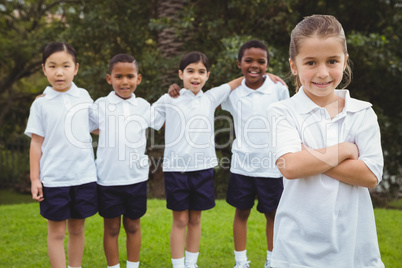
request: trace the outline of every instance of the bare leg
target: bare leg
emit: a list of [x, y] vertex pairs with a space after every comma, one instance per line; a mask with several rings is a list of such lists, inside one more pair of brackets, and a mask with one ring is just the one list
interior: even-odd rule
[[131, 262], [138, 262], [139, 260], [141, 244], [141, 234], [140, 219], [137, 219], [133, 220], [123, 216], [123, 225], [125, 229], [127, 237], [126, 245], [127, 251], [127, 260]]
[[54, 221], [48, 220], [48, 236], [47, 240], [48, 246], [48, 253], [50, 264], [52, 268], [66, 268], [66, 260], [65, 256], [64, 243], [66, 228], [66, 221]]
[[120, 230], [121, 222], [121, 217], [119, 216], [120, 217], [110, 218], [104, 218], [104, 237], [103, 241], [105, 254], [107, 261], [108, 266], [113, 266], [119, 264], [118, 239], [119, 234]]
[[171, 233], [170, 238], [171, 254], [173, 259], [177, 259], [185, 257], [184, 256], [185, 240], [185, 236], [186, 228], [188, 225], [189, 217], [189, 213], [188, 209], [183, 211], [173, 211], [173, 221]]
[[201, 235], [201, 211], [197, 211], [191, 210], [190, 209], [189, 214], [188, 228], [187, 230], [186, 245], [187, 251], [194, 253], [196, 253], [199, 251], [199, 247]]
[[266, 213], [265, 212], [265, 216], [267, 221], [266, 228], [267, 246], [268, 250], [271, 251], [273, 250], [273, 239], [274, 221], [276, 211], [272, 211], [274, 212]]
[[69, 235], [68, 246], [68, 253], [69, 265], [72, 267], [80, 267], [82, 262], [83, 255], [85, 242], [85, 219], [70, 219], [66, 222], [68, 222], [68, 231]]
[[251, 211], [252, 210], [248, 209], [244, 210], [236, 208], [233, 227], [234, 243], [236, 252], [237, 251], [242, 251], [246, 250], [247, 234], [247, 221]]

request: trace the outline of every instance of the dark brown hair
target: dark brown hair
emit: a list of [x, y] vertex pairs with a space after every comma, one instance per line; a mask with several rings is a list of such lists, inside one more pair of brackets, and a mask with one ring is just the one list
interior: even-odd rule
[[42, 59], [42, 64], [45, 64], [46, 61], [48, 57], [49, 57], [54, 53], [62, 51], [64, 51], [71, 55], [75, 64], [77, 64], [77, 55], [75, 50], [70, 44], [63, 42], [52, 42], [46, 46], [43, 52]]
[[204, 53], [198, 51], [194, 51], [188, 53], [183, 56], [180, 62], [179, 69], [179, 70], [184, 71], [185, 68], [189, 65], [193, 63], [196, 63], [201, 62], [206, 68], [208, 73], [210, 69], [210, 64], [208, 60], [208, 59]]

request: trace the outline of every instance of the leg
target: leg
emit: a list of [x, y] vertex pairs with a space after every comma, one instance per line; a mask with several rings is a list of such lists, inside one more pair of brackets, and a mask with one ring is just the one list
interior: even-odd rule
[[200, 252], [199, 251], [199, 247], [201, 235], [201, 213], [202, 211], [189, 210], [188, 231], [187, 229], [186, 245], [187, 251], [194, 253]]
[[52, 268], [66, 268], [66, 260], [65, 256], [64, 243], [66, 228], [66, 221], [54, 221], [48, 220], [48, 236], [47, 240], [48, 246], [48, 253], [50, 264]]
[[136, 219], [134, 220], [123, 216], [123, 225], [125, 229], [127, 237], [126, 245], [127, 251], [127, 260], [131, 262], [137, 262], [139, 261], [141, 242], [141, 234], [140, 219]]
[[233, 227], [234, 242], [235, 246], [235, 251], [242, 251], [246, 250], [247, 234], [247, 221], [251, 211], [251, 209], [240, 209], [236, 208]]
[[118, 240], [118, 236], [120, 231], [121, 221], [120, 215], [119, 217], [111, 218], [104, 218], [104, 237], [103, 242], [105, 254], [108, 266], [113, 266], [118, 264], [119, 263]]
[[84, 249], [85, 239], [85, 231], [84, 233], [85, 225], [85, 219], [70, 219], [66, 222], [68, 222], [68, 231], [69, 235], [68, 246], [68, 253], [69, 265], [72, 267], [79, 267], [81, 266]]
[[267, 246], [268, 250], [271, 251], [273, 250], [273, 237], [274, 221], [276, 210], [275, 211], [267, 213], [265, 213], [266, 221], [267, 219], [266, 228]]
[[185, 241], [185, 237], [186, 227], [188, 226], [189, 218], [189, 213], [188, 209], [183, 211], [172, 211], [173, 213], [173, 223], [170, 238], [170, 242], [172, 259], [176, 259], [183, 258], [184, 256]]

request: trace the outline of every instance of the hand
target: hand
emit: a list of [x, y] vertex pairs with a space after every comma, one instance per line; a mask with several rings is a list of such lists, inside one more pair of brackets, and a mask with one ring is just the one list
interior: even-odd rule
[[274, 75], [270, 73], [266, 73], [269, 77], [274, 83], [280, 82], [281, 83], [285, 86], [288, 87], [286, 83], [278, 76]]
[[42, 183], [41, 183], [39, 179], [35, 180], [32, 180], [31, 183], [31, 188], [32, 198], [35, 200], [40, 202], [44, 200], [43, 193]]
[[44, 95], [46, 94], [41, 94], [37, 96], [36, 95], [35, 99], [42, 97], [46, 96]]
[[180, 87], [176, 84], [175, 83], [171, 85], [170, 86], [168, 90], [168, 93], [170, 97], [175, 98], [179, 97], [180, 95]]

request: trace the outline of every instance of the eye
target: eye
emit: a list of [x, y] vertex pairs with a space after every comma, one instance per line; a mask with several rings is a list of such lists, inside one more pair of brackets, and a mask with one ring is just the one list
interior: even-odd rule
[[311, 66], [315, 65], [316, 64], [315, 61], [309, 61], [305, 63], [306, 65]]
[[332, 65], [333, 64], [339, 63], [338, 62], [338, 60], [332, 59], [333, 60], [329, 60], [328, 63]]
[[136, 77], [133, 75], [128, 75], [128, 77], [127, 75], [128, 79], [134, 79]]
[[115, 75], [116, 80], [117, 79], [121, 79], [122, 77], [122, 75]]
[[265, 60], [261, 60], [260, 59], [259, 64], [264, 65], [266, 64], [266, 61]]

